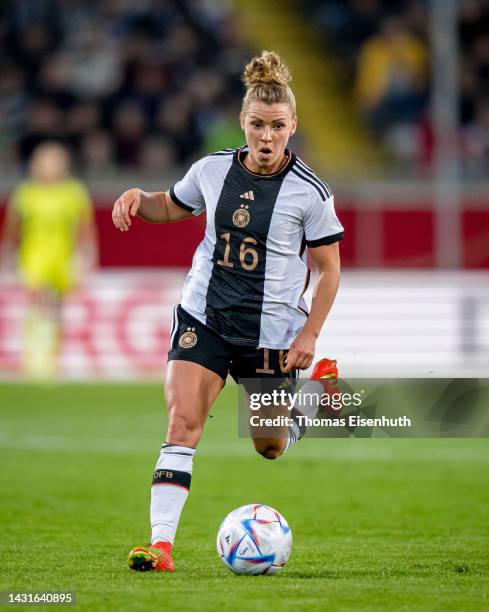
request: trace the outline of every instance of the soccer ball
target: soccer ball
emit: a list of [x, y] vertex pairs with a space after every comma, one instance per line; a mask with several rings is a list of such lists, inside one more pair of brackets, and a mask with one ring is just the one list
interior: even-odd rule
[[286, 563], [291, 553], [292, 541], [292, 534], [287, 522], [279, 512], [268, 506], [261, 504], [250, 504], [238, 508], [229, 513], [221, 524], [217, 536], [217, 551], [224, 564], [235, 573], [245, 575], [273, 574], [279, 571]]

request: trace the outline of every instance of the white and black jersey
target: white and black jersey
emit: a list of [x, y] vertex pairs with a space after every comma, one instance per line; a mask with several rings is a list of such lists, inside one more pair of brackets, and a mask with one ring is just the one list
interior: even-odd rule
[[175, 203], [196, 215], [206, 210], [207, 220], [205, 236], [195, 253], [192, 265], [183, 289], [181, 305], [190, 314], [231, 343], [245, 346], [276, 349], [288, 348], [305, 323], [307, 312], [303, 295], [309, 279], [305, 248], [334, 243], [343, 238], [343, 228], [335, 215], [333, 195], [328, 185], [316, 176], [313, 171], [292, 153], [286, 150], [289, 160], [281, 170], [271, 175], [254, 174], [244, 166], [243, 161], [247, 153], [247, 147], [216, 152], [194, 163], [183, 179], [175, 184], [170, 193]]

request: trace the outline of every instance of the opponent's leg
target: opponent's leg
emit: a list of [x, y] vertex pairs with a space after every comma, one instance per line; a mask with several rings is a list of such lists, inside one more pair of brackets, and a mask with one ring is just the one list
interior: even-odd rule
[[129, 564], [132, 569], [146, 570], [153, 569], [164, 571], [174, 569], [171, 557], [171, 550], [181, 513], [188, 495], [191, 481], [193, 457], [211, 406], [224, 385], [224, 380], [217, 374], [198, 364], [181, 360], [169, 361], [165, 389], [165, 394], [169, 417], [168, 433], [153, 475], [150, 515], [152, 528], [151, 547], [138, 547], [129, 553]]
[[59, 341], [61, 325], [61, 294], [47, 287], [45, 288], [33, 289], [29, 291], [29, 306], [24, 326], [24, 340], [23, 363], [26, 374], [31, 377], [42, 380], [52, 380], [55, 376], [58, 363]]

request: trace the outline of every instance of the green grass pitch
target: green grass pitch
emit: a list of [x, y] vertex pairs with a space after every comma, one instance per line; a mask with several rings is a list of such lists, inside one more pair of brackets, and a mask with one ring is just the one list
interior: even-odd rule
[[[236, 438], [236, 387], [226, 387], [215, 406], [195, 458], [192, 491], [185, 508], [174, 549], [175, 574], [130, 573], [125, 561], [129, 549], [149, 539], [148, 499], [150, 478], [166, 427], [162, 396], [159, 385], [63, 385], [56, 387], [3, 384], [0, 388], [1, 591], [75, 591], [79, 610], [300, 610], [468, 610], [489, 610], [489, 444], [487, 439], [450, 440], [366, 439], [303, 440], [283, 458], [269, 462], [256, 454], [249, 439]], [[215, 536], [221, 520], [233, 508], [253, 501], [275, 506], [288, 520], [295, 538], [291, 559], [281, 574], [269, 577], [237, 577], [224, 568], [215, 551]]]

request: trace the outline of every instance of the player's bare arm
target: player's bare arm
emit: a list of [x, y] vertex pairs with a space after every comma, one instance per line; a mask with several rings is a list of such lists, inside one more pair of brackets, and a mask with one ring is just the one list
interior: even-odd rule
[[175, 203], [170, 196], [169, 192], [146, 192], [138, 188], [131, 188], [122, 194], [115, 203], [113, 208], [112, 217], [114, 225], [122, 231], [128, 231], [132, 224], [131, 219], [137, 216], [151, 223], [173, 223], [191, 217], [192, 213], [182, 208]]
[[309, 368], [313, 361], [316, 341], [326, 318], [333, 304], [338, 289], [340, 274], [340, 262], [338, 242], [330, 245], [322, 245], [309, 250], [312, 259], [316, 267], [318, 276], [314, 289], [309, 316], [302, 330], [292, 344], [287, 355], [285, 372], [289, 372], [294, 368], [305, 369]]

